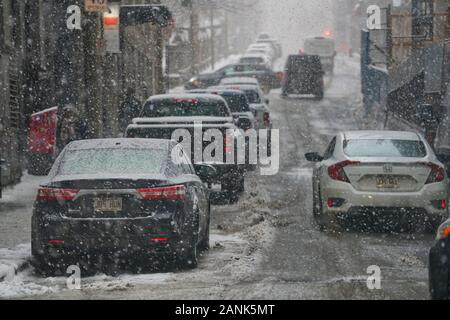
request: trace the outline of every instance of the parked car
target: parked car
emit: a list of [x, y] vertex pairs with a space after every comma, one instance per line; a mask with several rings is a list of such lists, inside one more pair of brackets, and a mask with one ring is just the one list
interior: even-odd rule
[[272, 61], [264, 54], [258, 53], [260, 54], [249, 54], [247, 53], [240, 58], [239, 63], [248, 64], [262, 65], [269, 68], [272, 67]]
[[250, 105], [247, 100], [245, 93], [239, 90], [228, 89], [224, 89], [211, 87], [212, 88], [197, 90], [192, 90], [187, 93], [194, 94], [216, 94], [222, 97], [226, 101], [229, 108], [236, 122], [237, 127], [245, 131], [247, 130], [256, 128], [256, 122], [254, 114], [251, 110]]
[[259, 39], [257, 40], [257, 44], [267, 44], [271, 45], [274, 51], [274, 58], [277, 59], [282, 57], [283, 53], [281, 44], [276, 40], [271, 38], [268, 38], [264, 39]]
[[247, 53], [250, 54], [250, 52], [248, 51], [255, 50], [263, 50], [265, 55], [272, 61], [273, 61], [278, 58], [277, 57], [276, 54], [275, 49], [271, 43], [257, 43], [250, 45], [247, 50]]
[[286, 97], [291, 94], [295, 94], [299, 95], [304, 94], [312, 94], [318, 99], [323, 99], [324, 95], [324, 74], [319, 56], [299, 55], [289, 55], [285, 68], [284, 77], [282, 85], [282, 96]]
[[252, 77], [237, 77], [233, 74], [224, 78], [220, 81], [219, 86], [234, 85], [252, 85], [259, 86], [259, 83], [257, 79]]
[[[208, 181], [215, 171], [212, 167], [200, 166], [195, 170], [181, 146], [172, 141], [149, 139], [104, 139], [73, 142], [66, 146], [55, 162], [48, 176], [48, 181], [40, 186], [34, 206], [32, 218], [32, 256], [35, 267], [44, 274], [65, 273], [67, 266], [78, 263], [84, 259], [95, 264], [99, 258], [117, 260], [124, 259], [143, 266], [151, 265], [157, 257], [165, 262], [175, 262], [182, 267], [197, 267], [199, 249], [209, 249], [210, 204], [208, 190], [198, 174]], [[174, 161], [174, 153], [182, 161]]]
[[256, 77], [260, 82], [261, 86], [267, 86], [268, 90], [278, 88], [281, 86], [279, 78], [275, 72], [268, 68], [263, 66], [251, 64], [231, 64], [211, 73], [205, 73], [191, 79], [185, 86], [185, 90], [204, 89], [209, 87], [218, 85], [223, 78], [230, 76], [243, 76]]
[[238, 90], [244, 92], [246, 96], [251, 109], [255, 117], [255, 127], [257, 130], [264, 129], [268, 130], [268, 155], [272, 154], [271, 153], [271, 129], [273, 128], [273, 124], [271, 118], [269, 107], [270, 100], [265, 98], [259, 86], [253, 85], [229, 85], [227, 86], [210, 87], [209, 90]]
[[228, 74], [225, 78], [253, 78], [257, 80], [258, 85], [264, 94], [269, 94], [272, 89], [276, 89], [281, 87], [282, 76], [281, 73], [276, 73], [267, 68], [263, 66], [257, 66], [258, 67], [256, 70], [252, 71], [236, 72]]
[[56, 144], [58, 117], [58, 107], [55, 107], [32, 114], [29, 123], [28, 148], [28, 172], [33, 175], [46, 175], [49, 169], [52, 165], [57, 155]]
[[[179, 139], [173, 137], [174, 132], [182, 130], [190, 134], [190, 160], [195, 164], [202, 163], [204, 149], [210, 144], [203, 140], [205, 132], [212, 129], [220, 131], [223, 138], [223, 158], [211, 163], [217, 171], [217, 176], [214, 182], [217, 191], [232, 203], [237, 202], [240, 194], [244, 191], [245, 179], [245, 164], [231, 163], [226, 162], [227, 154], [236, 150], [231, 149], [232, 145], [237, 146], [238, 138], [235, 134], [239, 132], [231, 112], [225, 100], [217, 95], [183, 93], [183, 94], [153, 96], [145, 102], [140, 118], [136, 118], [126, 131], [126, 137], [139, 138]], [[198, 142], [195, 141], [197, 137], [195, 130], [198, 126], [201, 122], [201, 128], [202, 149], [198, 151]]]
[[[448, 217], [448, 179], [443, 165], [439, 162], [430, 146], [423, 137], [415, 133], [407, 132], [377, 131], [352, 131], [340, 133], [334, 137], [324, 154], [312, 153], [306, 154], [306, 159], [316, 163], [313, 174], [313, 216], [321, 228], [340, 228], [342, 223], [363, 221], [366, 225], [383, 223], [380, 227], [390, 229], [398, 227], [403, 230], [419, 227], [434, 228]], [[384, 218], [388, 221], [383, 225]]]
[[436, 300], [450, 300], [450, 219], [449, 219], [439, 227], [435, 245], [430, 251], [429, 256], [429, 287], [431, 299]]

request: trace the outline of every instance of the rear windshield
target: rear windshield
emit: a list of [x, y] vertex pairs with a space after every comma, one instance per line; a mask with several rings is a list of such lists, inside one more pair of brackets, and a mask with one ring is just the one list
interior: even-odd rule
[[260, 64], [264, 62], [263, 58], [242, 58], [241, 61], [242, 63], [255, 64]]
[[222, 96], [226, 101], [232, 113], [247, 112], [251, 111], [250, 110], [249, 105], [247, 101], [247, 98], [243, 95], [231, 95], [233, 96], [222, 95]]
[[64, 175], [107, 174], [156, 174], [161, 172], [167, 156], [167, 150], [161, 149], [128, 149], [100, 149], [72, 150], [65, 153], [60, 165], [58, 175]]
[[179, 100], [158, 101], [150, 101], [145, 104], [141, 117], [155, 118], [162, 117], [195, 117], [200, 116], [223, 117], [227, 117], [231, 116], [229, 110], [224, 102], [215, 100], [213, 101], [201, 101], [193, 99]]
[[287, 67], [289, 71], [294, 71], [313, 72], [320, 71], [322, 68], [321, 63], [319, 59], [302, 57], [291, 57], [288, 61], [288, 63]]
[[253, 104], [259, 104], [261, 103], [261, 99], [259, 94], [257, 91], [253, 90], [245, 90], [244, 92], [247, 98], [248, 103]]
[[398, 140], [383, 139], [381, 140], [348, 140], [344, 141], [344, 153], [351, 157], [395, 157], [418, 158], [422, 158], [427, 156], [427, 151], [424, 143], [420, 141]]

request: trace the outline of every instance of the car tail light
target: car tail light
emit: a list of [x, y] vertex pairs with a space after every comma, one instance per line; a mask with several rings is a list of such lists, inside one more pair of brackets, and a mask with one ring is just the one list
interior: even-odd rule
[[266, 128], [270, 127], [270, 114], [266, 112], [263, 117], [264, 124]]
[[176, 186], [163, 187], [153, 188], [142, 188], [137, 190], [140, 194], [145, 200], [184, 200], [186, 196], [186, 189], [184, 185], [178, 185]]
[[60, 239], [52, 239], [47, 241], [49, 242], [47, 243], [52, 244], [64, 244], [65, 242], [64, 240]]
[[433, 163], [420, 163], [423, 165], [428, 166], [431, 170], [430, 174], [426, 182], [426, 184], [436, 183], [444, 181], [446, 172], [444, 168], [440, 166]]
[[345, 173], [344, 168], [350, 165], [357, 165], [361, 163], [357, 161], [344, 161], [339, 163], [338, 163], [329, 167], [328, 169], [328, 173], [331, 179], [343, 182], [350, 183], [349, 179]]
[[173, 100], [175, 101], [173, 102], [178, 103], [185, 103], [198, 104], [199, 102], [199, 100], [197, 99], [193, 99], [187, 98], [185, 99], [181, 98], [177, 98]]
[[75, 189], [70, 189], [52, 188], [42, 187], [38, 189], [37, 201], [72, 201], [79, 192], [81, 190]]
[[345, 202], [345, 200], [340, 198], [330, 198], [327, 200], [327, 204], [328, 208], [337, 208], [342, 207], [342, 206]]
[[233, 136], [231, 134], [227, 133], [224, 138], [224, 148], [225, 154], [229, 154], [232, 153], [233, 149]]
[[157, 243], [166, 242], [170, 241], [169, 240], [169, 238], [165, 237], [156, 237], [154, 238], [150, 238], [149, 241]]

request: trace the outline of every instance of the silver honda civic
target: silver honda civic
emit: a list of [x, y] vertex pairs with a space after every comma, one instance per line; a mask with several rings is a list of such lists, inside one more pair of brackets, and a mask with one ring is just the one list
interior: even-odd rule
[[314, 217], [321, 229], [341, 228], [346, 222], [364, 221], [367, 225], [374, 221], [390, 224], [405, 223], [406, 225], [426, 223], [431, 229], [448, 218], [448, 178], [443, 164], [439, 162], [431, 147], [423, 137], [416, 133], [408, 132], [378, 131], [351, 131], [340, 133], [334, 137], [323, 155], [316, 153], [306, 153], [306, 159], [316, 163], [313, 173], [313, 211]]

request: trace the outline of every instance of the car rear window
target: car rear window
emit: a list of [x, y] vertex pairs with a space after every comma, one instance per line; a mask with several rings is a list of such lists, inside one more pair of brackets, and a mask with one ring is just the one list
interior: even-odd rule
[[242, 95], [222, 95], [222, 96], [226, 101], [231, 111], [231, 112], [235, 113], [242, 112], [249, 112], [250, 110], [249, 104], [248, 104], [246, 96]]
[[253, 104], [260, 104], [261, 102], [261, 98], [259, 94], [256, 90], [244, 90], [244, 92], [247, 98], [248, 103]]
[[423, 141], [404, 140], [380, 139], [378, 140], [348, 140], [344, 141], [344, 153], [351, 157], [395, 157], [418, 158], [422, 158], [427, 156], [427, 151]]
[[161, 149], [133, 149], [126, 148], [122, 149], [93, 149], [71, 150], [65, 153], [61, 161], [58, 172], [59, 175], [111, 174], [156, 174], [161, 172], [167, 157], [167, 150]]
[[227, 117], [231, 116], [229, 110], [224, 102], [215, 100], [213, 101], [202, 101], [194, 99], [172, 99], [174, 100], [158, 101], [150, 101], [145, 104], [141, 117], [155, 118], [162, 117], [193, 117], [202, 116], [223, 117]]
[[241, 61], [241, 63], [258, 64], [260, 64], [264, 62], [263, 58], [242, 58]]

